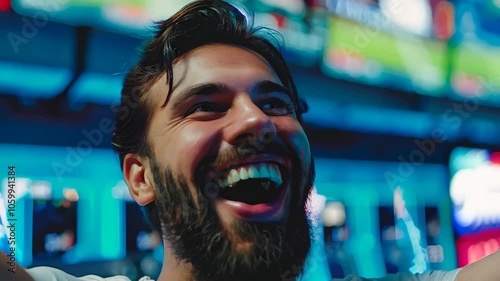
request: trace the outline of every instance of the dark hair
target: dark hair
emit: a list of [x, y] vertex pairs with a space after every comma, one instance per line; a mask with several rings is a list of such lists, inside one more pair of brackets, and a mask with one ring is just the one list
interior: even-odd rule
[[[297, 117], [301, 123], [301, 114], [307, 111], [307, 106], [305, 102], [299, 99], [295, 85], [287, 65], [280, 52], [271, 42], [277, 32], [267, 28], [254, 28], [251, 22], [247, 22], [245, 15], [232, 5], [220, 0], [203, 0], [190, 3], [168, 19], [156, 23], [156, 35], [144, 45], [140, 61], [129, 71], [125, 78], [121, 95], [121, 103], [116, 109], [115, 124], [115, 131], [112, 138], [112, 144], [119, 157], [122, 170], [124, 157], [129, 153], [135, 153], [146, 156], [151, 156], [151, 151], [148, 144], [147, 133], [152, 112], [151, 106], [146, 100], [146, 94], [162, 75], [166, 73], [166, 82], [169, 86], [169, 91], [166, 95], [163, 107], [167, 104], [173, 85], [173, 63], [195, 48], [205, 45], [218, 43], [239, 46], [252, 50], [262, 56], [273, 68], [281, 81], [292, 93], [296, 107]], [[159, 222], [155, 222], [157, 215], [154, 209], [154, 204], [148, 204], [147, 209], [155, 227], [159, 226]]]

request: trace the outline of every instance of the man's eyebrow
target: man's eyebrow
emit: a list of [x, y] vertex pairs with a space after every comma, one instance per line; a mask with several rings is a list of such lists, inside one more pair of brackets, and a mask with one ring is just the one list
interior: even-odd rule
[[221, 93], [230, 91], [229, 90], [226, 84], [220, 83], [208, 83], [206, 84], [196, 85], [186, 89], [177, 96], [176, 100], [173, 104], [172, 108], [176, 108], [184, 103], [194, 96], [202, 96], [211, 95], [217, 93]]
[[258, 82], [255, 88], [259, 93], [264, 93], [281, 92], [287, 94], [292, 101], [294, 100], [291, 91], [287, 88], [277, 83], [273, 82], [269, 80], [265, 80]]

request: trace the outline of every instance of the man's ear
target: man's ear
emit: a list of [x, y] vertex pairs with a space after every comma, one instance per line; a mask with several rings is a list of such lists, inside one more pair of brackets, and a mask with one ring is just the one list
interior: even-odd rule
[[133, 198], [138, 204], [143, 206], [148, 204], [156, 199], [154, 187], [153, 182], [152, 174], [149, 167], [149, 162], [147, 157], [140, 156], [136, 154], [129, 153], [124, 157], [123, 166], [123, 170], [124, 178], [128, 186], [130, 193]]

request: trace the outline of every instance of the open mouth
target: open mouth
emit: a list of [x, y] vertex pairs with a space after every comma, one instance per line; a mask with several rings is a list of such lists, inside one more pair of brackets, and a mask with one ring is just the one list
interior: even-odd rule
[[220, 190], [219, 197], [227, 200], [241, 202], [252, 205], [270, 203], [275, 201], [279, 198], [283, 191], [283, 185], [282, 172], [279, 165], [273, 162], [256, 163], [247, 164], [231, 168], [222, 173], [225, 175], [219, 178], [218, 183]]

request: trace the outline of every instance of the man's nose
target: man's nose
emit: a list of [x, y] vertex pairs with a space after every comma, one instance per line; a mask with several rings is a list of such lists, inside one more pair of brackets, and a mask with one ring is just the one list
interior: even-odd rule
[[268, 115], [248, 97], [242, 97], [233, 104], [233, 109], [231, 110], [230, 123], [226, 128], [224, 134], [227, 142], [233, 145], [238, 145], [243, 143], [258, 144], [266, 144], [271, 142], [276, 137], [277, 133], [276, 127]]

